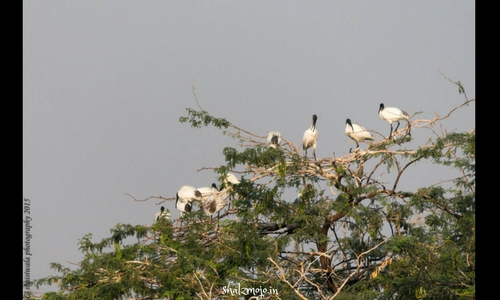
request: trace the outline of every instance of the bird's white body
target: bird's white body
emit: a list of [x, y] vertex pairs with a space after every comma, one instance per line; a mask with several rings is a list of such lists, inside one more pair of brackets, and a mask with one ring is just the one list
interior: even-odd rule
[[372, 141], [375, 139], [374, 138], [370, 132], [368, 131], [362, 126], [358, 124], [354, 123], [352, 123], [350, 119], [347, 119], [346, 122], [345, 130], [345, 134], [355, 141], [358, 148], [359, 146], [358, 142], [368, 141]]
[[311, 147], [314, 149], [316, 148], [317, 142], [318, 133], [317, 129], [313, 128], [314, 129], [309, 129], [304, 132], [302, 143], [303, 149], [305, 151]]
[[392, 123], [397, 121], [397, 125], [395, 130], [393, 131], [397, 131], [398, 128], [401, 120], [405, 120], [409, 123], [409, 116], [406, 112], [394, 107], [385, 107], [383, 103], [381, 103], [379, 109], [379, 115], [381, 119], [388, 121], [391, 127], [391, 129], [389, 137], [393, 136], [392, 135], [393, 130]]
[[209, 196], [203, 205], [203, 208], [206, 214], [210, 216], [224, 208], [228, 203], [228, 197], [227, 193], [223, 190], [224, 191], [219, 191]]
[[191, 202], [188, 201], [181, 198], [179, 198], [176, 202], [176, 207], [179, 211], [181, 217], [186, 213], [190, 212], [192, 209], [192, 207]]
[[220, 191], [226, 194], [228, 198], [228, 204], [235, 198], [233, 197], [237, 197], [237, 194], [233, 196], [233, 195], [230, 194], [232, 190], [232, 186], [240, 183], [240, 181], [235, 175], [231, 173], [227, 173], [226, 177], [223, 180], [223, 186], [224, 188]]
[[201, 198], [200, 200], [202, 204], [205, 203], [208, 198], [219, 191], [215, 183], [212, 183], [211, 187], [201, 187], [196, 189], [201, 193]]
[[409, 116], [406, 112], [394, 107], [386, 107], [385, 108], [383, 104], [380, 104], [379, 112], [379, 116], [384, 120], [388, 121], [391, 125], [393, 121], [394, 122], [397, 122], [404, 119], [404, 120], [408, 120]]
[[201, 201], [202, 195], [195, 187], [187, 185], [185, 185], [180, 188], [176, 195], [176, 207], [179, 211], [181, 216], [185, 213], [191, 211], [192, 207], [192, 201]]
[[280, 145], [282, 139], [281, 134], [280, 132], [274, 131], [270, 131], [268, 135], [267, 142], [271, 148], [272, 147], [275, 148]]
[[240, 182], [240, 181], [234, 174], [230, 173], [228, 173], [224, 181], [226, 183], [230, 183], [234, 185], [235, 184], [239, 184]]
[[307, 155], [307, 150], [310, 148], [314, 149], [313, 150], [313, 155], [316, 160], [315, 152], [316, 144], [317, 146], [318, 131], [316, 128], [317, 117], [314, 113], [312, 120], [312, 124], [311, 127], [304, 132], [302, 142], [302, 146], [304, 153], [304, 155]]
[[187, 185], [183, 185], [178, 191], [177, 194], [178, 198], [183, 199], [190, 202], [193, 201], [200, 201], [202, 194], [195, 187]]

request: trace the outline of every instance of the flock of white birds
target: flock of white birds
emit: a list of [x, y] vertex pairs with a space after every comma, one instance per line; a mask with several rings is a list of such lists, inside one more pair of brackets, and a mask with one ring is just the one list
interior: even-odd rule
[[[191, 212], [193, 207], [193, 202], [197, 202], [207, 215], [211, 217], [215, 213], [219, 213], [230, 201], [230, 194], [232, 186], [240, 183], [239, 179], [232, 173], [228, 173], [224, 181], [224, 188], [217, 188], [217, 186], [214, 182], [210, 187], [202, 187], [196, 188], [189, 185], [185, 185], [180, 188], [176, 194], [176, 199], [175, 206], [177, 210], [179, 210], [182, 225], [182, 216], [187, 213]], [[155, 214], [154, 220], [158, 222], [161, 218], [170, 219], [170, 215], [162, 205], [159, 212]]]
[[[214, 213], [218, 213], [231, 201], [229, 196], [232, 185], [241, 183], [234, 174], [228, 173], [223, 184], [225, 188], [218, 189], [215, 183], [212, 183], [211, 187], [204, 187], [196, 188], [189, 185], [185, 185], [180, 188], [176, 194], [176, 200], [175, 207], [180, 211], [181, 221], [183, 215], [190, 212], [193, 206], [193, 202], [197, 202], [207, 215], [211, 217]], [[381, 119], [388, 121], [390, 125], [390, 133], [388, 138], [392, 138], [393, 132], [397, 131], [401, 120], [406, 120], [408, 123], [408, 134], [411, 135], [409, 129], [410, 124], [409, 120], [409, 116], [406, 112], [394, 107], [386, 107], [381, 102], [378, 113]], [[375, 140], [372, 134], [362, 126], [353, 122], [348, 118], [346, 121], [345, 134], [356, 142], [356, 147], [359, 148], [359, 142], [366, 142]], [[311, 147], [314, 160], [317, 158], [315, 152], [318, 136], [318, 132], [316, 125], [318, 117], [315, 113], [312, 117], [312, 122], [311, 127], [304, 132], [302, 142], [303, 155], [307, 157], [307, 150]], [[267, 141], [270, 147], [276, 148], [280, 145], [282, 138], [280, 132], [275, 131], [271, 131], [268, 135]], [[159, 212], [155, 214], [154, 220], [157, 221], [161, 218], [170, 219], [170, 213], [162, 206]], [[397, 126], [394, 130], [392, 122], [397, 122]]]
[[[390, 131], [389, 138], [391, 138], [393, 133], [397, 131], [401, 120], [406, 120], [409, 127], [409, 116], [406, 112], [394, 107], [386, 107], [381, 102], [378, 113], [381, 119], [388, 121], [390, 125]], [[359, 142], [373, 141], [374, 139], [373, 135], [361, 125], [354, 123], [348, 118], [346, 121], [345, 134], [353, 140], [355, 141], [357, 149], [359, 147]], [[302, 148], [305, 156], [307, 156], [307, 150], [311, 147], [314, 160], [316, 160], [315, 150], [317, 145], [318, 131], [316, 125], [318, 118], [315, 113], [312, 117], [312, 126], [306, 130], [303, 135]], [[269, 133], [268, 142], [270, 143], [273, 141], [281, 140], [281, 136], [279, 132], [273, 132], [275, 131]], [[397, 127], [393, 130], [392, 123], [397, 121]], [[407, 134], [411, 135], [409, 129]], [[276, 147], [276, 144], [271, 146]]]

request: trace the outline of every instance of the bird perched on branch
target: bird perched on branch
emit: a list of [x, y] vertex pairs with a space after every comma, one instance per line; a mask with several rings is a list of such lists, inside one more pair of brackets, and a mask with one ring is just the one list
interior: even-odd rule
[[170, 213], [167, 211], [165, 211], [165, 207], [163, 206], [161, 206], [160, 211], [155, 214], [154, 221], [158, 222], [161, 218], [166, 219], [164, 220], [170, 219]]
[[217, 212], [218, 216], [219, 219], [220, 217], [220, 210], [222, 210], [228, 203], [228, 194], [224, 191], [220, 191], [218, 192], [210, 195], [207, 199], [203, 205], [203, 209], [204, 209], [206, 215], [212, 217], [213, 214]]
[[176, 208], [179, 210], [181, 218], [185, 213], [191, 212], [192, 208], [192, 201], [201, 201], [202, 193], [192, 186], [187, 185], [183, 185], [176, 194]]
[[231, 173], [227, 173], [227, 174], [223, 181], [226, 189], [232, 185], [236, 185], [240, 183], [240, 181], [235, 175]]
[[267, 141], [270, 147], [271, 147], [275, 148], [279, 146], [281, 142], [281, 133], [276, 131], [270, 131], [268, 135]]
[[374, 139], [371, 133], [368, 131], [362, 126], [358, 124], [354, 123], [353, 124], [349, 118], [347, 120], [346, 118], [345, 134], [355, 141], [356, 143], [356, 147], [359, 148], [359, 143], [357, 142], [368, 141], [373, 141]]
[[229, 205], [234, 198], [234, 197], [231, 193], [234, 185], [236, 185], [240, 184], [240, 180], [233, 174], [232, 173], [228, 173], [225, 175], [227, 176], [222, 179], [222, 189], [228, 196], [228, 203]]
[[[227, 193], [221, 189], [218, 189], [216, 184], [212, 183], [211, 187], [203, 187], [196, 189], [202, 194], [201, 201], [201, 205], [206, 214], [211, 217], [215, 212], [219, 213], [222, 208], [227, 204], [226, 200], [228, 197]], [[235, 177], [231, 179], [234, 181], [237, 178], [232, 174]]]
[[209, 187], [201, 187], [196, 189], [201, 193], [201, 200], [200, 200], [202, 204], [213, 194], [218, 192], [220, 190], [216, 187], [218, 186], [214, 183], [211, 183], [213, 184]]
[[318, 132], [316, 128], [317, 116], [315, 113], [312, 117], [312, 123], [311, 127], [304, 132], [302, 143], [302, 147], [304, 152], [304, 156], [307, 156], [307, 150], [312, 147], [313, 156], [316, 161], [316, 159], [315, 150], [317, 142], [318, 134]]
[[379, 112], [378, 112], [381, 119], [388, 121], [390, 124], [391, 129], [390, 133], [389, 138], [392, 136], [393, 130], [392, 122], [397, 122], [397, 124], [396, 128], [393, 132], [396, 132], [400, 124], [400, 121], [404, 119], [408, 122], [408, 133], [411, 137], [411, 134], [409, 130], [410, 124], [409, 120], [409, 116], [406, 112], [394, 107], [384, 107], [384, 103], [381, 103], [379, 108]]

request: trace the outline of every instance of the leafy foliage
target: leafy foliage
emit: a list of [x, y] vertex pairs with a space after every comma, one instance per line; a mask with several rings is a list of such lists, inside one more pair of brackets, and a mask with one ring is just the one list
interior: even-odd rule
[[[411, 136], [401, 135], [407, 128], [399, 129], [395, 139], [386, 139], [373, 143], [365, 150], [359, 149], [343, 157], [323, 158], [313, 162], [301, 155], [298, 147], [284, 138], [281, 147], [269, 148], [259, 137], [236, 126], [224, 119], [214, 117], [201, 110], [187, 109], [188, 116], [179, 119], [194, 127], [213, 126], [246, 145], [242, 148], [223, 148], [226, 164], [214, 169], [231, 202], [219, 219], [207, 217], [202, 211], [194, 211], [184, 217], [182, 227], [169, 220], [161, 220], [150, 226], [136, 226], [119, 224], [111, 230], [111, 237], [92, 243], [90, 234], [80, 239], [80, 249], [85, 257], [74, 271], [54, 262], [51, 266], [61, 274], [37, 280], [34, 285], [57, 284], [61, 291], [43, 294], [43, 299], [237, 299], [257, 296], [266, 299], [465, 299], [475, 298], [475, 131], [436, 134], [425, 144], [411, 150], [400, 145], [411, 142]], [[399, 190], [407, 170], [424, 161], [455, 171], [456, 177], [411, 191]], [[433, 131], [434, 124], [444, 121], [456, 109], [468, 106], [473, 100], [467, 100], [441, 119], [411, 121], [412, 130]], [[229, 184], [223, 180], [230, 171], [239, 174], [240, 184]], [[297, 192], [296, 201], [286, 201], [286, 192]], [[460, 94], [466, 93], [458, 81]], [[391, 172], [391, 180], [384, 179]]]

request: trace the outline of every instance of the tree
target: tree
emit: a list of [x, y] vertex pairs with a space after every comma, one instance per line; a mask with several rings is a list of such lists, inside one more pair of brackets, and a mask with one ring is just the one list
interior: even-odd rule
[[[54, 262], [51, 266], [62, 274], [37, 280], [34, 285], [58, 284], [61, 291], [44, 294], [43, 299], [235, 299], [257, 297], [265, 299], [475, 299], [475, 129], [465, 132], [436, 131], [451, 114], [475, 101], [468, 99], [460, 82], [454, 82], [466, 100], [443, 117], [437, 115], [431, 120], [410, 118], [408, 126], [397, 131], [394, 136], [372, 143], [364, 150], [358, 148], [345, 156], [320, 158], [314, 161], [303, 156], [297, 146], [283, 137], [280, 147], [268, 147], [265, 138], [238, 127], [224, 118], [216, 118], [203, 109], [187, 109], [187, 115], [179, 120], [194, 127], [214, 126], [237, 141], [238, 147], [223, 148], [226, 165], [205, 168], [215, 171], [232, 202], [217, 219], [208, 217], [200, 210], [187, 214], [181, 227], [168, 220], [161, 220], [149, 227], [119, 224], [111, 230], [111, 236], [96, 243], [92, 242], [90, 234], [81, 239], [80, 245], [84, 258], [75, 271]], [[400, 183], [411, 169], [424, 161], [454, 172], [458, 175], [412, 191], [400, 190]], [[408, 133], [410, 129], [430, 133], [427, 144], [409, 149], [405, 146], [413, 139]], [[232, 185], [223, 180], [229, 172], [240, 175], [240, 183]], [[286, 200], [284, 194], [291, 191], [299, 195], [295, 201]], [[138, 240], [132, 244], [124, 240], [133, 236]], [[153, 196], [164, 201], [175, 199]]]

